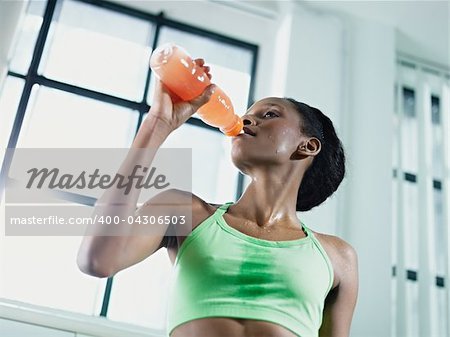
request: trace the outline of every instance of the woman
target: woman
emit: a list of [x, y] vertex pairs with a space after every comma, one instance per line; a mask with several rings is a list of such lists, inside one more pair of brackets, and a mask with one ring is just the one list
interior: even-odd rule
[[[192, 200], [192, 232], [188, 235], [167, 236], [169, 225], [162, 226], [158, 236], [85, 236], [78, 255], [78, 265], [83, 272], [99, 277], [110, 276], [146, 258], [162, 247], [166, 247], [175, 270], [168, 315], [168, 332], [171, 337], [295, 337], [341, 337], [348, 336], [357, 296], [358, 281], [356, 253], [350, 245], [337, 237], [312, 231], [297, 219], [296, 211], [306, 211], [324, 202], [338, 187], [344, 176], [344, 153], [331, 121], [317, 109], [291, 99], [270, 97], [256, 102], [243, 117], [244, 133], [232, 139], [232, 159], [237, 168], [251, 178], [251, 183], [237, 202], [213, 206], [192, 193], [173, 189], [160, 193], [135, 211], [139, 190], [134, 190], [124, 197], [118, 191], [108, 190], [96, 204], [96, 213], [112, 215], [111, 205], [126, 205], [113, 213], [120, 216], [158, 215], [158, 205], [180, 203], [186, 196]], [[213, 86], [206, 88], [203, 94], [189, 102], [176, 102], [158, 80], [155, 87], [154, 102], [133, 143], [132, 149], [159, 148], [169, 134], [185, 122], [198, 108], [209, 100]], [[150, 166], [154, 156], [129, 155], [118, 172], [128, 173], [134, 165]], [[170, 215], [179, 216], [184, 212], [175, 206], [170, 208]], [[196, 59], [197, 64], [211, 77], [202, 59]]]

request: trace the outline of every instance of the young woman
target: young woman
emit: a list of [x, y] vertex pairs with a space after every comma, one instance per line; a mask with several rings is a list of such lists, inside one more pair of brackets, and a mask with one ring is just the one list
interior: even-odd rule
[[[345, 174], [345, 159], [342, 145], [335, 132], [332, 122], [317, 109], [291, 99], [270, 97], [260, 100], [250, 107], [243, 117], [244, 133], [232, 139], [232, 161], [239, 170], [251, 178], [251, 182], [238, 201], [217, 205], [210, 204], [192, 193], [174, 189], [160, 193], [136, 210], [139, 191], [135, 190], [123, 197], [116, 191], [107, 191], [95, 208], [102, 214], [113, 212], [108, 205], [120, 203], [126, 205], [113, 214], [125, 217], [132, 215], [156, 215], [161, 204], [177, 205], [177, 201], [190, 196], [192, 203], [192, 232], [186, 236], [166, 236], [169, 226], [162, 227], [159, 235], [143, 236], [110, 236], [94, 235], [84, 237], [78, 256], [78, 265], [83, 272], [99, 277], [110, 276], [146, 258], [162, 247], [166, 247], [175, 269], [168, 314], [168, 334], [172, 337], [348, 337], [357, 296], [358, 282], [356, 253], [350, 245], [337, 237], [312, 231], [297, 218], [296, 211], [307, 211], [325, 201], [339, 186]], [[157, 80], [153, 104], [132, 145], [132, 149], [159, 148], [169, 134], [179, 127], [202, 105], [208, 101], [213, 85], [207, 88], [202, 95], [190, 102], [175, 102], [161, 83]], [[149, 167], [154, 157], [129, 155], [119, 171], [127, 174], [136, 163]], [[197, 65], [203, 66], [209, 77], [209, 69], [202, 59], [196, 59]], [[183, 212], [173, 205], [169, 215], [179, 215]]]

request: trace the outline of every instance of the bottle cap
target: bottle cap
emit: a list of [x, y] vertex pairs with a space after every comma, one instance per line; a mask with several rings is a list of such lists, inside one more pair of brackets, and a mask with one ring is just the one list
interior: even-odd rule
[[242, 131], [243, 127], [243, 123], [241, 118], [239, 117], [238, 116], [237, 121], [230, 129], [224, 130], [220, 130], [227, 136], [236, 136]]

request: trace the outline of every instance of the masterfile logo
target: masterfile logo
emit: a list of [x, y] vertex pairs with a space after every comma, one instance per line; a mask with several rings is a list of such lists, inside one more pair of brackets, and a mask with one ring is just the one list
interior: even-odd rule
[[[90, 233], [97, 235], [151, 235], [159, 232], [157, 226], [177, 225], [177, 234], [188, 233], [191, 226], [192, 198], [186, 194], [185, 200], [165, 200], [164, 204], [152, 205], [152, 213], [133, 214], [139, 207], [160, 193], [172, 189], [192, 191], [192, 150], [188, 148], [131, 149], [44, 149], [18, 148], [7, 150], [11, 163], [8, 173], [2, 178], [6, 180], [5, 197], [5, 235], [85, 235]], [[132, 157], [133, 166], [124, 167], [125, 159]], [[108, 202], [103, 202], [102, 197], [114, 193], [115, 199], [107, 198]], [[172, 211], [175, 207], [178, 211], [175, 218]], [[124, 208], [133, 212], [123, 212]]]

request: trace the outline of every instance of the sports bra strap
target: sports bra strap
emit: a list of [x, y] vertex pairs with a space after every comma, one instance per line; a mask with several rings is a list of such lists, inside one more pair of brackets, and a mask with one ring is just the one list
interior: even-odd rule
[[215, 215], [219, 215], [220, 216], [224, 214], [230, 205], [234, 203], [235, 202], [226, 202], [226, 203], [222, 205], [215, 211]]

